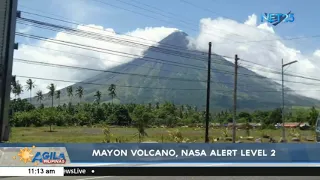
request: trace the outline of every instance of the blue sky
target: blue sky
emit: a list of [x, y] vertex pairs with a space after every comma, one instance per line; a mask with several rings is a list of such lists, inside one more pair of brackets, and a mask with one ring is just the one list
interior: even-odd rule
[[[124, 3], [130, 3], [140, 7], [146, 8], [157, 13], [158, 11], [129, 0], [101, 0], [111, 5], [105, 4], [92, 0], [19, 0], [19, 9], [27, 11], [32, 11], [24, 6], [54, 14], [85, 23], [99, 24], [105, 27], [113, 28], [115, 31], [123, 33], [134, 30], [138, 28], [163, 26], [179, 28], [183, 30], [192, 36], [196, 36], [200, 18], [212, 18], [223, 17], [230, 18], [239, 22], [243, 22], [252, 14], [256, 14], [260, 21], [260, 15], [265, 12], [286, 13], [291, 10], [295, 15], [295, 22], [291, 23], [281, 24], [275, 27], [276, 33], [283, 37], [310, 36], [319, 34], [320, 23], [316, 23], [317, 19], [315, 17], [320, 1], [314, 0], [308, 0], [307, 2], [299, 1], [281, 0], [283, 1], [271, 0], [267, 1], [245, 0], [185, 0], [201, 7], [208, 9], [212, 12], [197, 8], [179, 0], [135, 0], [163, 10], [164, 13], [168, 12], [171, 14], [161, 15], [140, 9]], [[300, 40], [292, 42], [286, 42], [291, 46], [296, 47], [305, 52], [314, 51], [320, 44], [315, 42], [318, 40], [314, 38], [306, 40]], [[124, 8], [150, 16], [155, 17], [155, 19], [117, 8], [116, 7]], [[164, 16], [172, 16], [172, 14], [178, 15], [174, 19], [170, 19]], [[186, 21], [191, 23], [187, 25], [178, 20]], [[163, 22], [168, 20], [169, 23]]]

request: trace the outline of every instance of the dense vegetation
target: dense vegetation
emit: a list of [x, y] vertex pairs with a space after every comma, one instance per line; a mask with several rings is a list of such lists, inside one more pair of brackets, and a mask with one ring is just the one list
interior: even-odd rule
[[[17, 127], [40, 126], [54, 125], [61, 126], [88, 126], [101, 124], [105, 124], [121, 126], [135, 125], [141, 123], [146, 126], [161, 126], [174, 127], [187, 125], [189, 126], [202, 124], [205, 119], [205, 112], [201, 111], [198, 111], [196, 107], [192, 107], [187, 105], [178, 107], [173, 104], [168, 102], [163, 104], [149, 104], [145, 105], [137, 104], [124, 104], [126, 105], [107, 103], [96, 103], [90, 104], [86, 103], [73, 105], [71, 103], [55, 107], [43, 107], [45, 106], [36, 107], [28, 102], [26, 99], [16, 99], [12, 101], [11, 106], [15, 113], [10, 120], [11, 126]], [[255, 122], [263, 124], [266, 129], [267, 125], [270, 129], [273, 124], [280, 123], [281, 121], [281, 109], [276, 109], [272, 111], [254, 111], [253, 113], [243, 112], [238, 113], [237, 123]], [[307, 122], [314, 126], [318, 113], [318, 111], [313, 107], [309, 109], [298, 109], [288, 115], [286, 121], [295, 122]], [[229, 111], [224, 111], [217, 113], [212, 113], [210, 119], [211, 123], [228, 123], [232, 122], [232, 113]]]
[[[49, 93], [46, 95], [52, 99], [51, 107], [45, 107], [41, 102], [44, 96], [42, 91], [38, 91], [36, 97], [41, 105], [37, 107], [30, 103], [31, 99], [31, 92], [29, 100], [17, 98], [13, 99], [11, 103], [11, 108], [14, 113], [10, 118], [10, 123], [12, 127], [46, 126], [50, 126], [54, 125], [59, 126], [85, 126], [102, 125], [131, 126], [135, 126], [142, 129], [146, 127], [157, 126], [175, 127], [200, 125], [204, 123], [205, 119], [205, 112], [197, 110], [197, 107], [192, 107], [188, 105], [180, 105], [178, 106], [171, 102], [151, 104], [116, 104], [112, 101], [109, 103], [100, 103], [101, 96], [101, 92], [97, 91], [94, 96], [95, 98], [95, 103], [90, 103], [80, 102], [83, 94], [83, 89], [80, 85], [75, 91], [79, 99], [79, 103], [75, 104], [70, 103], [54, 106], [54, 101], [58, 101], [59, 105], [60, 92], [53, 83], [48, 86]], [[263, 128], [272, 128], [274, 124], [281, 123], [281, 109], [276, 109], [269, 111], [239, 112], [237, 115], [237, 123], [248, 123], [252, 122], [261, 123]], [[286, 115], [286, 122], [307, 122], [311, 125], [315, 124], [318, 114], [317, 108], [313, 107], [309, 109], [302, 108], [292, 111]], [[210, 122], [219, 124], [232, 122], [232, 112], [228, 110], [210, 114]], [[12, 91], [16, 98], [23, 92], [22, 85], [17, 82], [12, 85]], [[116, 86], [112, 84], [108, 89], [109, 95], [112, 99], [117, 98]], [[29, 79], [26, 84], [26, 90], [31, 91], [35, 86], [33, 81]], [[73, 94], [73, 90], [71, 86], [67, 89], [70, 99]]]

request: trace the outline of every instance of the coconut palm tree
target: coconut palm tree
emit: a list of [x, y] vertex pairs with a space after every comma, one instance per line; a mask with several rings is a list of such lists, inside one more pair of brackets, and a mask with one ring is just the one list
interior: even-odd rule
[[68, 86], [70, 87], [67, 87], [67, 96], [68, 96], [70, 100], [70, 104], [71, 103], [73, 95], [73, 90], [72, 86]]
[[112, 103], [113, 105], [113, 101], [116, 96], [117, 96], [116, 93], [116, 85], [115, 84], [111, 84], [109, 88], [108, 87], [109, 95], [112, 99]]
[[10, 92], [15, 96], [16, 96], [15, 91], [15, 89], [17, 81], [15, 78], [12, 82], [11, 80], [11, 85]]
[[99, 105], [101, 98], [101, 92], [100, 91], [96, 91], [95, 95], [93, 95], [97, 98], [95, 100]]
[[41, 103], [44, 98], [43, 94], [41, 90], [39, 90], [36, 94], [37, 101], [41, 102], [40, 103], [41, 105]]
[[30, 92], [30, 102], [31, 104], [32, 96], [32, 89], [34, 89], [36, 85], [35, 86], [35, 81], [31, 80], [33, 79], [28, 79], [26, 82], [25, 89], [26, 87], [26, 90]]
[[83, 96], [83, 91], [84, 91], [82, 86], [79, 86], [76, 90], [76, 94], [79, 98], [79, 102], [81, 103], [81, 99]]
[[13, 87], [12, 92], [14, 95], [16, 100], [17, 96], [19, 98], [23, 91], [22, 85], [20, 84], [18, 80], [14, 83], [13, 82]]
[[52, 103], [52, 108], [53, 106], [54, 96], [56, 88], [56, 86], [52, 83], [47, 87], [48, 91], [49, 89], [48, 96], [51, 97]]
[[62, 91], [58, 90], [56, 92], [56, 97], [58, 100], [58, 105], [60, 105], [60, 102], [61, 92]]

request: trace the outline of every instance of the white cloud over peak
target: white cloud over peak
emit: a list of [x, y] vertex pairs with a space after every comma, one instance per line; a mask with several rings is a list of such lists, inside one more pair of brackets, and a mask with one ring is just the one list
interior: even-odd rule
[[[133, 58], [120, 56], [114, 51], [123, 52], [140, 56], [148, 48], [144, 46], [140, 47], [131, 46], [127, 46], [115, 43], [116, 42], [120, 43], [120, 39], [126, 39], [126, 41], [142, 42], [149, 45], [155, 45], [170, 34], [178, 30], [174, 28], [156, 27], [155, 28], [149, 27], [142, 29], [137, 29], [134, 31], [126, 33], [126, 35], [117, 35], [114, 30], [110, 28], [105, 29], [101, 26], [93, 25], [78, 26], [77, 29], [93, 33], [103, 34], [105, 39], [93, 39], [67, 34], [63, 32], [57, 33], [53, 39], [61, 43], [64, 41], [75, 43], [88, 46], [84, 48], [77, 48], [54, 43], [46, 41], [39, 41], [31, 46], [21, 43], [19, 50], [15, 51], [15, 58], [20, 59], [48, 63], [61, 64], [70, 66], [74, 66], [98, 69], [107, 69], [130, 61]], [[59, 67], [50, 67], [41, 65], [21, 63], [21, 61], [14, 61], [13, 74], [18, 76], [39, 77], [46, 79], [55, 79], [67, 81], [82, 81], [100, 72], [98, 72], [63, 68]], [[47, 80], [35, 79], [37, 86], [31, 94], [35, 95], [37, 90], [41, 90], [45, 92], [49, 91], [45, 88], [52, 82], [60, 89], [74, 83], [70, 82], [63, 82]], [[28, 78], [24, 77], [17, 77], [20, 83], [24, 84]], [[29, 97], [29, 93], [24, 92], [20, 97]], [[101, 48], [97, 50], [95, 47]]]
[[254, 14], [250, 15], [252, 16], [248, 16], [248, 20], [244, 22], [244, 24], [252, 26], [256, 26], [257, 24], [257, 16]]
[[[210, 40], [213, 44], [213, 52], [219, 54], [233, 57], [236, 53], [241, 58], [252, 61], [265, 67], [280, 70], [281, 66], [281, 59], [283, 58], [285, 63], [294, 60], [298, 60], [298, 63], [290, 66], [287, 72], [293, 74], [300, 74], [311, 77], [319, 77], [317, 71], [320, 66], [320, 50], [315, 50], [312, 55], [303, 54], [297, 49], [291, 48], [286, 45], [276, 33], [272, 27], [265, 23], [261, 24], [257, 24], [257, 15], [251, 14], [245, 22], [241, 23], [233, 20], [221, 18], [214, 19], [206, 18], [200, 20], [200, 25], [199, 34], [195, 37], [189, 37], [190, 41], [190, 48], [206, 51]], [[85, 25], [76, 27], [78, 29], [98, 33], [102, 33], [110, 39], [98, 40], [67, 34], [63, 32], [57, 33], [53, 39], [72, 42], [89, 46], [100, 47], [99, 51], [88, 50], [66, 46], [48, 42], [38, 42], [32, 45], [43, 47], [43, 48], [21, 45], [15, 53], [15, 57], [18, 58], [42, 62], [46, 62], [99, 69], [106, 69], [129, 61], [133, 58], [124, 57], [113, 55], [114, 51], [125, 52], [132, 54], [141, 55], [148, 48], [143, 46], [129, 46], [121, 45], [120, 39], [116, 40], [115, 44], [110, 38], [119, 38], [150, 45], [154, 45], [170, 34], [179, 30], [174, 28], [158, 27], [149, 27], [142, 29], [139, 28], [124, 35], [117, 35], [113, 29], [95, 25]], [[17, 61], [14, 64], [13, 74], [34, 77], [79, 81], [86, 79], [99, 72], [86, 71], [71, 69], [48, 67], [38, 65], [21, 63]], [[261, 70], [260, 66], [241, 62], [242, 66], [250, 65], [252, 70], [262, 75], [276, 79], [281, 79], [280, 75]], [[293, 89], [317, 89], [317, 86], [309, 86], [297, 83], [287, 83], [285, 84]], [[46, 86], [53, 81], [36, 80], [37, 88], [46, 91]], [[317, 91], [297, 91], [297, 93], [320, 99]], [[308, 83], [316, 83], [316, 82], [298, 78], [286, 77], [287, 80]], [[55, 82], [58, 88], [62, 88], [73, 83]], [[82, 56], [60, 52], [62, 51], [73, 53], [82, 54]], [[23, 84], [28, 78], [18, 78]], [[28, 92], [21, 97], [29, 97]], [[46, 50], [45, 48], [55, 49], [56, 51]], [[105, 52], [104, 48], [110, 50]]]
[[[298, 63], [285, 67], [287, 73], [317, 78], [319, 75], [317, 71], [320, 64], [320, 50], [316, 50], [313, 55], [302, 54], [298, 49], [288, 47], [275, 32], [273, 28], [266, 23], [257, 25], [257, 16], [253, 14], [243, 23], [241, 23], [228, 19], [219, 18], [215, 19], [206, 18], [201, 20], [200, 31], [197, 37], [194, 37], [190, 47], [196, 47], [197, 50], [207, 51], [208, 41], [211, 41], [213, 45], [213, 50], [215, 53], [232, 57], [236, 54], [241, 58], [251, 61], [255, 63], [265, 65], [263, 67], [281, 70], [281, 60], [283, 57], [285, 63], [298, 59]], [[264, 76], [276, 79], [281, 79], [280, 75], [261, 70], [261, 66], [239, 61], [245, 66], [250, 65], [250, 69]], [[299, 90], [306, 89], [320, 89], [320, 86], [312, 86], [299, 83], [290, 83], [286, 82], [285, 85], [293, 89]], [[320, 99], [317, 91], [296, 91], [300, 94], [315, 98]], [[318, 82], [309, 80], [293, 77], [285, 77], [286, 80], [307, 83], [316, 83]], [[224, 29], [223, 33], [219, 30]]]
[[320, 50], [316, 50], [313, 54], [313, 56], [318, 57], [320, 57]]

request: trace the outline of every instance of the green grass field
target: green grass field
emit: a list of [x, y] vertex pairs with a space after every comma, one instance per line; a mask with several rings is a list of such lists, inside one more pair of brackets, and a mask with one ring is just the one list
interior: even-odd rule
[[[140, 142], [137, 133], [137, 129], [133, 128], [125, 128], [113, 127], [109, 128], [111, 136], [106, 136], [103, 128], [77, 127], [53, 127], [54, 132], [49, 132], [49, 127], [39, 127], [41, 128], [29, 127], [24, 128], [18, 127], [20, 128], [12, 128], [10, 139], [10, 143], [18, 142], [33, 143], [43, 143], [47, 142], [64, 143], [101, 143], [108, 137], [113, 141], [110, 142]], [[144, 137], [142, 141], [156, 141], [160, 143], [163, 142], [177, 142], [181, 141], [192, 142], [204, 142], [204, 128], [179, 128], [179, 133], [174, 133], [178, 129], [158, 128], [150, 128], [146, 130], [148, 136]], [[246, 130], [237, 130], [237, 139], [243, 142], [255, 142], [255, 139], [261, 138], [263, 142], [268, 142], [268, 139], [262, 137], [267, 134], [278, 142], [280, 140], [281, 130], [250, 130], [250, 138], [248, 138]], [[292, 142], [292, 138], [299, 138], [301, 142], [307, 142], [311, 143], [314, 142], [315, 136], [314, 131], [308, 130], [303, 131], [296, 129], [298, 130], [287, 129], [287, 138], [289, 142]], [[210, 129], [210, 141], [215, 142], [230, 142], [230, 138], [232, 135], [230, 129], [220, 128], [222, 129]]]

